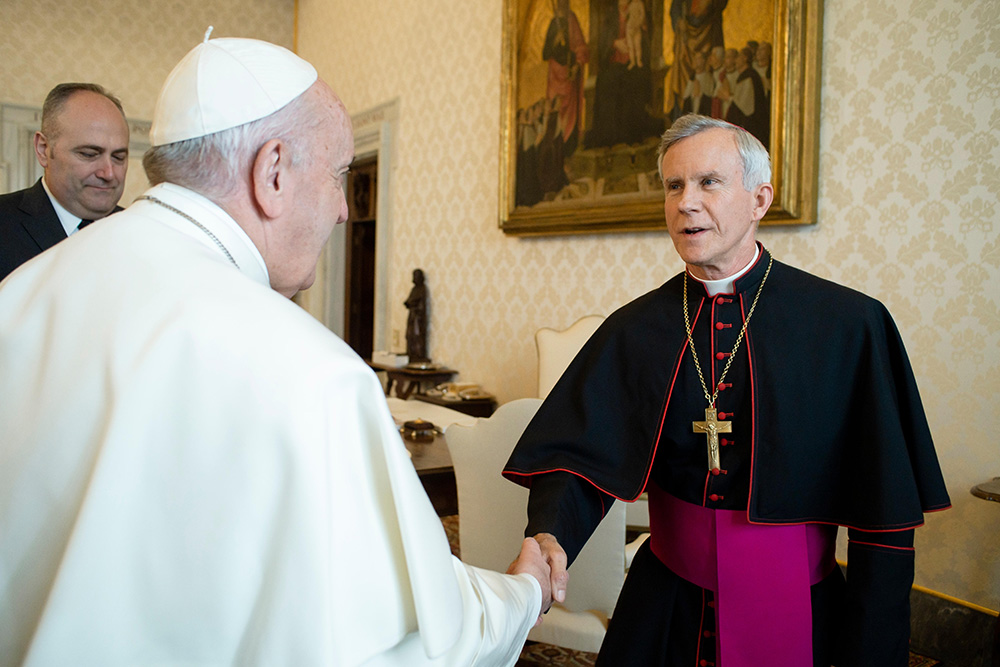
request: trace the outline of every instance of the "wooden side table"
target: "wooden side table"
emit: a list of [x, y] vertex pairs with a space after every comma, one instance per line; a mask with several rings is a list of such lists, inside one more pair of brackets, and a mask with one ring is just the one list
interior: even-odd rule
[[486, 418], [490, 417], [496, 409], [496, 401], [492, 398], [484, 398], [456, 400], [447, 400], [439, 396], [435, 396], [424, 394], [417, 394], [412, 397], [420, 401], [448, 408], [472, 416]]
[[982, 499], [1000, 502], [1000, 477], [996, 477], [989, 481], [981, 483], [975, 486], [970, 490], [971, 494]]
[[396, 395], [405, 401], [415, 390], [420, 395], [424, 383], [434, 386], [451, 379], [458, 371], [444, 367], [432, 369], [418, 369], [389, 366], [366, 360], [369, 366], [378, 372], [385, 372], [387, 376], [386, 395], [390, 395], [393, 386], [396, 382]]
[[412, 461], [422, 485], [439, 517], [458, 514], [456, 483], [452, 461], [444, 437], [436, 434], [432, 442], [416, 442], [403, 438], [403, 442], [410, 453]]

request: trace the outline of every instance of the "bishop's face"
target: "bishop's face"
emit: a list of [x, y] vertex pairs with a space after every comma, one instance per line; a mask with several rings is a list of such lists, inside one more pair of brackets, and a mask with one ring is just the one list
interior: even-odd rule
[[761, 184], [749, 191], [743, 187], [743, 166], [732, 131], [719, 128], [713, 128], [679, 141], [667, 150], [661, 165], [665, 192], [665, 220], [675, 248], [694, 276], [706, 280], [722, 279], [734, 274], [750, 262], [754, 255], [756, 226], [771, 203], [772, 191], [770, 184]]

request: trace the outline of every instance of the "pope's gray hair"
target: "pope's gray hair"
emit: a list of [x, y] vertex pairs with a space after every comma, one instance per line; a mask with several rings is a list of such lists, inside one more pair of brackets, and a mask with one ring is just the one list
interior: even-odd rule
[[733, 135], [743, 167], [743, 186], [748, 192], [761, 184], [771, 182], [771, 166], [769, 154], [760, 141], [745, 129], [722, 120], [695, 114], [688, 114], [678, 118], [662, 136], [658, 151], [657, 162], [660, 179], [663, 180], [662, 167], [663, 158], [670, 147], [682, 140], [712, 129], [724, 129]]
[[279, 110], [263, 118], [207, 135], [150, 148], [143, 157], [143, 166], [151, 185], [167, 182], [183, 186], [216, 201], [228, 198], [239, 192], [241, 186], [249, 184], [253, 163], [260, 148], [271, 139], [279, 139], [290, 145], [292, 165], [308, 163], [312, 156], [310, 145], [314, 134], [319, 128], [321, 117], [307, 95], [303, 93]]

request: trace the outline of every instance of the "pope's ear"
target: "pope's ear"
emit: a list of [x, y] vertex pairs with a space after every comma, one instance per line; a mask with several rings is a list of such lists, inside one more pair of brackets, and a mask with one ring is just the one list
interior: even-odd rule
[[280, 139], [272, 139], [265, 143], [257, 152], [254, 159], [251, 172], [253, 196], [260, 211], [267, 218], [279, 218], [290, 204], [291, 198], [289, 190], [291, 157], [290, 147]]

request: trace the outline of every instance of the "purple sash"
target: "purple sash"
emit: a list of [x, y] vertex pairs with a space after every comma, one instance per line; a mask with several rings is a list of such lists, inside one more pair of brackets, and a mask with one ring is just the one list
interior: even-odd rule
[[651, 483], [648, 488], [652, 551], [667, 567], [684, 579], [716, 593], [717, 665], [721, 667], [801, 667], [813, 663], [810, 586], [822, 580], [835, 566], [835, 532], [829, 527], [815, 524], [785, 525], [749, 524], [744, 511], [716, 510], [681, 501]]

